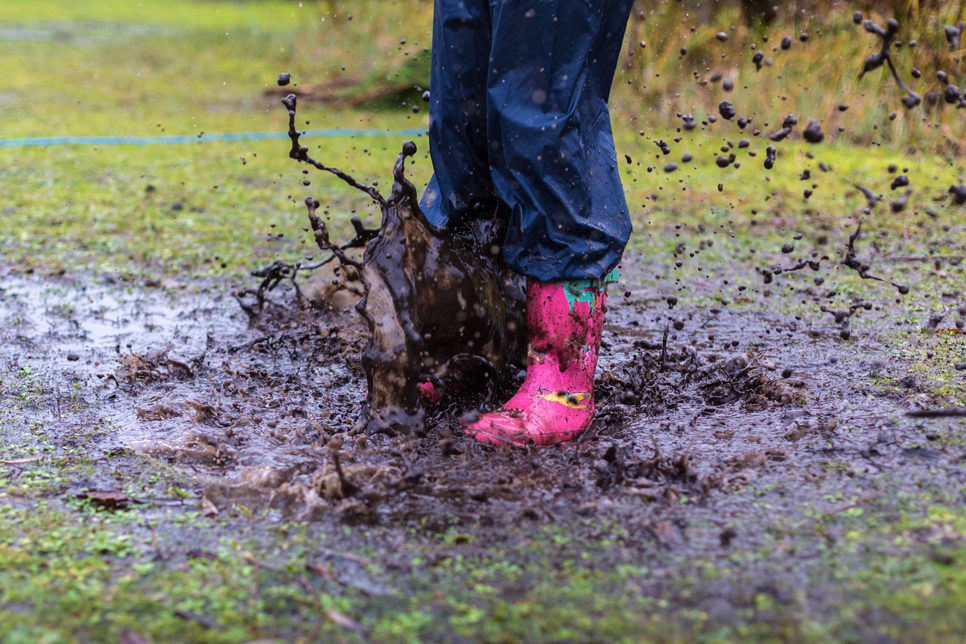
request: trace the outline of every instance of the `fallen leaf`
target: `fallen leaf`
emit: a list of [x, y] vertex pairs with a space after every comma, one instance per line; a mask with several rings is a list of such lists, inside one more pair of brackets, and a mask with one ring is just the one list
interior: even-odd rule
[[357, 633], [364, 634], [368, 632], [368, 628], [350, 617], [339, 612], [334, 609], [330, 609], [328, 612], [328, 617], [335, 623], [346, 629]]
[[202, 497], [201, 502], [202, 507], [203, 511], [203, 516], [207, 517], [211, 517], [218, 516], [219, 511], [215, 504], [206, 497]]
[[107, 508], [124, 508], [131, 502], [131, 498], [127, 495], [123, 493], [114, 491], [101, 491], [87, 490], [77, 494], [76, 497], [82, 499], [86, 499], [97, 505]]
[[40, 460], [44, 457], [40, 456], [35, 456], [33, 457], [27, 457], [12, 459], [0, 459], [0, 463], [10, 465], [16, 465], [23, 464]]

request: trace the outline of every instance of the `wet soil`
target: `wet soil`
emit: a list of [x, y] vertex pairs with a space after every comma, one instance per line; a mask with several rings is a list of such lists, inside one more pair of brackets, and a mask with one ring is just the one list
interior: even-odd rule
[[[832, 614], [851, 594], [825, 567], [834, 555], [835, 570], [868, 570], [867, 556], [903, 557], [887, 533], [865, 553], [834, 547], [853, 512], [866, 511], [884, 524], [904, 515], [924, 491], [950, 505], [962, 504], [966, 473], [962, 418], [910, 418], [907, 411], [950, 407], [949, 386], [922, 376], [908, 358], [896, 353], [894, 313], [865, 314], [847, 341], [834, 317], [815, 309], [796, 316], [788, 296], [751, 306], [668, 306], [665, 288], [647, 281], [667, 258], [628, 255], [624, 263], [624, 279], [612, 291], [598, 370], [596, 422], [581, 440], [551, 448], [519, 450], [491, 446], [463, 437], [458, 421], [468, 407], [487, 407], [485, 390], [427, 408], [423, 429], [404, 436], [368, 435], [360, 422], [367, 388], [361, 361], [368, 329], [353, 307], [358, 295], [337, 287], [331, 264], [298, 285], [301, 299], [286, 281], [267, 295], [260, 316], [244, 312], [223, 282], [138, 290], [99, 276], [21, 277], [6, 271], [0, 301], [0, 364], [3, 376], [3, 445], [91, 465], [47, 484], [46, 502], [60, 508], [81, 494], [103, 507], [137, 514], [136, 532], [151, 558], [175, 565], [210, 556], [243, 535], [265, 551], [254, 578], [271, 585], [295, 525], [307, 540], [306, 565], [332, 593], [364, 596], [370, 611], [407, 611], [406, 593], [437, 593], [432, 584], [454, 582], [435, 566], [464, 556], [488, 570], [505, 561], [539, 577], [591, 553], [584, 565], [601, 572], [646, 562], [647, 570], [611, 601], [661, 601], [689, 633], [687, 611], [703, 611], [719, 626], [779, 622], [789, 614]], [[965, 545], [960, 535], [936, 528], [916, 533], [924, 546], [940, 553]], [[10, 504], [29, 506], [15, 491], [40, 463], [5, 463]], [[867, 616], [868, 624], [887, 630], [897, 617], [887, 612]], [[151, 483], [161, 472], [174, 472], [183, 490]], [[426, 635], [447, 642], [452, 630], [442, 621]], [[749, 269], [732, 266], [716, 276], [736, 280]], [[781, 610], [748, 613], [767, 597]], [[703, 279], [685, 279], [682, 288], [712, 289]], [[550, 547], [546, 530], [563, 531], [564, 540]], [[497, 398], [510, 393], [523, 373], [505, 383]], [[547, 543], [536, 565], [528, 548]], [[709, 576], [708, 567], [731, 570], [726, 577]], [[347, 617], [345, 629], [365, 629]]]
[[[821, 505], [808, 487], [790, 483], [824, 479], [831, 461], [848, 477], [872, 483], [880, 476], [927, 464], [947, 477], [964, 477], [962, 449], [942, 437], [941, 429], [963, 422], [954, 418], [927, 420], [904, 417], [906, 411], [946, 406], [946, 398], [930, 394], [930, 384], [910, 375], [889, 391], [873, 385], [875, 379], [904, 374], [909, 365], [887, 358], [887, 341], [870, 332], [842, 341], [839, 326], [820, 318], [805, 331], [795, 316], [722, 307], [674, 313], [694, 332], [666, 331], [649, 316], [665, 305], [654, 286], [635, 286], [633, 273], [624, 280], [625, 297], [611, 297], [598, 374], [599, 411], [594, 425], [579, 441], [549, 449], [516, 451], [484, 445], [464, 437], [458, 421], [468, 408], [487, 405], [483, 391], [429, 408], [424, 428], [407, 436], [366, 435], [359, 422], [367, 387], [359, 361], [367, 336], [361, 318], [348, 307], [300, 308], [293, 292], [279, 288], [258, 318], [251, 319], [214, 284], [177, 297], [160, 291], [138, 292], [94, 280], [6, 278], [0, 305], [4, 327], [1, 359], [7, 372], [29, 370], [43, 378], [34, 415], [58, 411], [71, 400], [102, 420], [89, 450], [128, 450], [168, 462], [194, 477], [206, 500], [221, 509], [234, 504], [275, 507], [292, 518], [397, 525], [422, 517], [497, 526], [524, 520], [559, 521], [600, 513], [651, 520], [681, 513], [681, 499], [690, 499], [728, 523], [737, 509], [730, 495], [747, 486], [764, 489], [780, 485], [782, 499]], [[8, 433], [7, 441], [32, 442], [26, 417], [19, 436]]]

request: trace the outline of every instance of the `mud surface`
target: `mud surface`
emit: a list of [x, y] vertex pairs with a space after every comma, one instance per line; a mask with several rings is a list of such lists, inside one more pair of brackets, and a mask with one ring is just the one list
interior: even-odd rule
[[[317, 573], [339, 593], [360, 595], [382, 610], [406, 609], [402, 598], [435, 582], [438, 562], [474, 556], [494, 570], [506, 560], [528, 571], [534, 564], [525, 544], [548, 543], [540, 565], [559, 567], [590, 549], [596, 554], [585, 564], [600, 572], [646, 564], [647, 572], [613, 600], [650, 598], [675, 611], [703, 611], [720, 628], [752, 621], [781, 627], [775, 612], [747, 612], [767, 599], [786, 611], [831, 614], [851, 597], [837, 576], [866, 570], [869, 557], [902, 557], [909, 547], [875, 540], [868, 554], [834, 546], [859, 512], [884, 525], [905, 515], [924, 492], [953, 508], [961, 503], [966, 470], [962, 417], [910, 418], [906, 412], [950, 407], [963, 379], [946, 354], [956, 389], [922, 376], [910, 359], [895, 351], [895, 313], [859, 310], [848, 341], [835, 317], [814, 309], [804, 316], [782, 311], [790, 296], [753, 309], [722, 306], [668, 309], [666, 290], [641, 279], [663, 269], [658, 259], [629, 255], [610, 302], [598, 370], [596, 422], [581, 441], [530, 451], [492, 447], [464, 437], [458, 422], [473, 398], [428, 408], [423, 429], [405, 436], [367, 435], [359, 422], [367, 386], [361, 362], [369, 331], [353, 307], [358, 296], [332, 285], [339, 281], [328, 264], [299, 285], [303, 305], [287, 281], [267, 295], [260, 315], [250, 319], [221, 284], [195, 284], [192, 293], [133, 289], [105, 280], [6, 276], [0, 298], [5, 444], [92, 466], [48, 487], [45, 503], [61, 507], [80, 494], [104, 508], [136, 515], [147, 557], [173, 562], [196, 560], [241, 537], [285, 549], [294, 530], [307, 536]], [[917, 544], [946, 562], [946, 551], [964, 546], [962, 534], [939, 526], [916, 532]], [[179, 494], [152, 485], [125, 486], [135, 476], [149, 477], [161, 467], [190, 482]], [[4, 464], [12, 487], [31, 476], [35, 462]], [[544, 530], [561, 530], [579, 551], [549, 545]], [[873, 633], [896, 620], [891, 614], [867, 615]], [[270, 556], [255, 577], [269, 583], [275, 561]], [[711, 580], [698, 560], [730, 573]], [[704, 280], [686, 280], [683, 289], [714, 290]], [[715, 277], [736, 280], [750, 269], [738, 267]], [[510, 396], [521, 372], [494, 395]], [[917, 322], [904, 322], [901, 332], [924, 333]], [[440, 622], [437, 641], [449, 641], [447, 622]], [[186, 524], [176, 517], [201, 513], [206, 519]], [[955, 333], [948, 321], [936, 323], [936, 332]], [[419, 564], [413, 549], [423, 547], [429, 560]], [[495, 561], [487, 548], [506, 549]]]
[[872, 484], [879, 476], [921, 471], [924, 465], [942, 480], [963, 478], [962, 449], [947, 446], [939, 430], [960, 422], [956, 418], [925, 421], [902, 416], [907, 411], [945, 405], [912, 375], [899, 396], [869, 385], [870, 375], [902, 374], [907, 365], [882, 359], [886, 344], [868, 332], [843, 343], [838, 324], [806, 324], [789, 315], [720, 309], [674, 312], [697, 332], [677, 334], [650, 323], [646, 313], [663, 304], [654, 288], [625, 283], [626, 297], [613, 297], [603, 341], [598, 376], [599, 410], [595, 424], [581, 441], [556, 448], [520, 452], [489, 447], [463, 437], [458, 423], [467, 403], [430, 407], [424, 429], [406, 437], [367, 436], [357, 423], [367, 390], [359, 359], [366, 343], [366, 327], [350, 308], [298, 308], [292, 293], [277, 292], [253, 325], [232, 299], [203, 293], [176, 297], [63, 278], [47, 281], [10, 277], [0, 302], [5, 325], [1, 358], [7, 371], [30, 369], [45, 382], [37, 412], [50, 413], [71, 398], [104, 420], [92, 446], [99, 450], [128, 449], [168, 461], [195, 477], [208, 500], [221, 508], [233, 504], [270, 505], [295, 518], [393, 524], [427, 516], [459, 522], [504, 524], [522, 519], [558, 521], [600, 512], [638, 522], [680, 513], [680, 500], [688, 497], [727, 522], [733, 512], [743, 513], [729, 497], [746, 486], [779, 487], [782, 502], [816, 504], [809, 487], [790, 483], [823, 479], [832, 461], [851, 478]]

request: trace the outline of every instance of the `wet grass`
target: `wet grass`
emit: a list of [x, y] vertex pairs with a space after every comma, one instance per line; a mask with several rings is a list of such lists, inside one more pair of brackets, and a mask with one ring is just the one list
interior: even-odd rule
[[[959, 564], [966, 553], [959, 543], [966, 527], [960, 499], [928, 494], [884, 500], [881, 493], [830, 494], [831, 511], [805, 510], [797, 520], [761, 521], [753, 535], [738, 525], [739, 545], [713, 549], [675, 545], [673, 551], [622, 524], [590, 519], [567, 524], [509, 528], [498, 536], [477, 526], [429, 529], [418, 521], [400, 530], [348, 526], [327, 535], [319, 524], [289, 523], [263, 511], [225, 511], [219, 518], [204, 518], [191, 492], [180, 507], [139, 506], [110, 514], [79, 501], [57, 502], [23, 491], [0, 505], [0, 634], [5, 642], [116, 641], [122, 632], [131, 629], [156, 641], [231, 642], [272, 638], [288, 641], [360, 641], [356, 628], [371, 642], [470, 641], [500, 642], [873, 641], [953, 642], [962, 634], [966, 578]], [[705, 537], [721, 529], [697, 512], [688, 534]], [[766, 513], [773, 509], [751, 497], [743, 501]]]
[[[312, 251], [304, 233], [304, 197], [312, 194], [331, 207], [333, 233], [347, 238], [350, 230], [345, 213], [356, 209], [366, 223], [375, 224], [378, 210], [361, 194], [324, 175], [301, 175], [301, 168], [287, 159], [284, 141], [257, 141], [147, 146], [71, 146], [0, 149], [0, 165], [7, 179], [0, 187], [0, 198], [8, 224], [0, 240], [8, 259], [22, 267], [141, 274], [153, 279], [221, 275], [223, 262], [236, 277], [253, 263], [281, 257], [291, 262]], [[929, 157], [908, 157], [841, 145], [815, 147], [816, 161], [807, 159], [804, 148], [785, 146], [777, 169], [769, 173], [756, 167], [760, 161], [746, 158], [741, 169], [718, 169], [707, 150], [722, 142], [714, 133], [698, 133], [676, 148], [707, 156], [669, 175], [660, 170], [669, 157], [650, 157], [658, 149], [641, 137], [625, 134], [619, 142], [619, 152], [640, 160], [623, 171], [635, 226], [631, 249], [665, 254], [683, 240], [710, 239], [719, 245], [704, 252], [711, 260], [737, 256], [758, 263], [777, 261], [783, 244], [799, 233], [805, 236], [791, 258], [802, 255], [802, 247], [839, 255], [860, 218], [876, 247], [863, 249], [872, 255], [955, 255], [961, 248], [964, 212], [932, 199], [955, 179], [954, 170]], [[399, 138], [341, 137], [314, 141], [322, 150], [319, 156], [365, 180], [386, 185], [388, 170], [397, 153]], [[865, 200], [847, 182], [860, 183], [888, 196], [889, 162], [909, 167], [911, 176], [928, 177], [929, 189], [920, 192], [903, 215], [889, 215], [881, 205], [869, 218], [861, 215]], [[364, 112], [340, 113], [349, 122], [392, 124], [393, 117]], [[800, 193], [810, 182], [799, 181], [798, 174], [809, 167], [820, 185], [807, 203]], [[423, 156], [412, 169], [418, 181], [427, 181], [431, 166]], [[945, 271], [952, 281], [962, 269], [956, 260]], [[835, 169], [827, 175], [817, 170], [819, 159]], [[776, 259], [764, 261], [749, 254], [750, 248]]]
[[[131, 5], [120, 3], [5, 2], [0, 11], [0, 105], [2, 137], [183, 134], [249, 131], [284, 131], [284, 113], [275, 98], [261, 96], [280, 70], [291, 72], [296, 81], [314, 82], [374, 70], [389, 74], [428, 43], [429, 7], [414, 2], [368, 3], [347, 7], [325, 4], [178, 2]], [[8, 225], [0, 238], [7, 259], [23, 267], [35, 262], [50, 270], [144, 273], [151, 279], [219, 274], [222, 262], [238, 277], [252, 261], [302, 257], [302, 197], [311, 194], [332, 205], [334, 213], [356, 208], [372, 220], [378, 211], [330, 177], [311, 176], [312, 186], [302, 186], [301, 170], [286, 158], [283, 141], [147, 146], [0, 148], [0, 202]], [[633, 164], [621, 162], [636, 228], [631, 248], [652, 252], [672, 250], [680, 238], [671, 237], [671, 225], [706, 226], [711, 234], [734, 235], [732, 254], [752, 248], [774, 255], [795, 231], [826, 239], [827, 246], [841, 248], [865, 201], [850, 183], [861, 183], [890, 199], [888, 164], [906, 168], [916, 190], [905, 213], [893, 217], [883, 202], [865, 224], [868, 234], [891, 236], [879, 243], [881, 254], [953, 253], [964, 223], [962, 209], [935, 201], [958, 176], [959, 164], [923, 149], [906, 155], [872, 143], [859, 147], [832, 143], [834, 123], [825, 124], [829, 142], [815, 147], [798, 142], [782, 143], [775, 171], [761, 170], [768, 128], [757, 121], [744, 132], [724, 120], [683, 135], [669, 127], [664, 114], [693, 110], [699, 123], [706, 115], [686, 107], [642, 105], [625, 83], [638, 72], [628, 67], [617, 80], [613, 121], [621, 159], [630, 154]], [[319, 140], [319, 157], [384, 186], [402, 139], [393, 137]], [[358, 127], [385, 129], [426, 126], [426, 116], [390, 105], [355, 112], [305, 106], [300, 111], [313, 128]], [[770, 68], [755, 77], [748, 96], [770, 95], [795, 82], [792, 70], [782, 67], [786, 76]], [[714, 160], [722, 143], [750, 139], [749, 150], [735, 150], [741, 169], [715, 167]], [[808, 99], [805, 93], [781, 105], [806, 122]], [[422, 154], [413, 170], [419, 183], [429, 178], [429, 160]], [[643, 24], [650, 30], [678, 15], [678, 8]], [[664, 79], [683, 76], [662, 53]], [[688, 94], [683, 98], [713, 107], [718, 97]], [[672, 155], [659, 157], [654, 141], [662, 138], [671, 144]], [[915, 115], [880, 124], [883, 135]], [[335, 232], [348, 233], [343, 217], [335, 216]], [[681, 165], [672, 175], [660, 171], [670, 161]], [[862, 52], [842, 53], [839, 58], [861, 60]], [[674, 87], [660, 86], [655, 94], [672, 96]], [[818, 171], [819, 160], [831, 165], [832, 173]], [[693, 163], [680, 162], [683, 153], [694, 154]], [[760, 125], [764, 134], [758, 139], [749, 132]], [[813, 174], [807, 181], [797, 179], [806, 168]], [[802, 194], [818, 183], [808, 201]]]

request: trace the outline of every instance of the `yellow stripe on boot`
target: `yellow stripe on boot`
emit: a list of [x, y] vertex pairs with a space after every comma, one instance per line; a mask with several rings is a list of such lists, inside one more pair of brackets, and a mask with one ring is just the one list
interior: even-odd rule
[[579, 409], [585, 406], [581, 403], [592, 399], [592, 393], [588, 392], [575, 392], [571, 393], [556, 391], [543, 394], [539, 394], [535, 396], [552, 402], [556, 402], [575, 409]]

